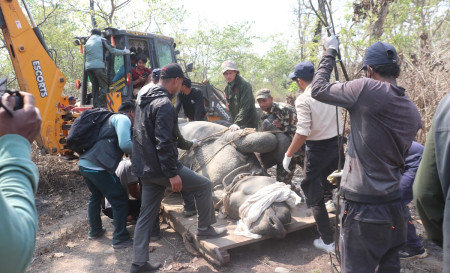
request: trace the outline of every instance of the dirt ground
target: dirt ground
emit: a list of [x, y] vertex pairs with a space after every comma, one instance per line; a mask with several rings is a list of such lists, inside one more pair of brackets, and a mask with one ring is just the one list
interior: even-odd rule
[[[39, 228], [37, 236], [35, 253], [28, 272], [62, 272], [66, 273], [75, 272], [129, 272], [132, 259], [132, 248], [115, 250], [111, 247], [113, 226], [109, 218], [102, 216], [103, 224], [107, 231], [105, 236], [98, 240], [87, 240], [87, 234], [88, 228], [87, 211], [89, 192], [78, 172], [77, 160], [67, 161], [54, 156], [42, 156], [34, 152], [33, 159], [38, 165], [40, 170], [40, 184], [36, 202], [39, 215]], [[158, 272], [226, 272], [235, 273], [258, 272], [264, 273], [275, 272], [332, 272], [330, 256], [314, 248], [312, 242], [319, 236], [313, 227], [288, 234], [285, 239], [270, 239], [250, 245], [236, 248], [229, 251], [231, 258], [230, 263], [220, 267], [214, 266], [206, 261], [202, 256], [195, 257], [185, 249], [181, 236], [163, 222], [162, 226], [162, 239], [151, 243], [150, 260], [162, 262], [163, 266]], [[424, 239], [424, 244], [430, 254], [427, 258], [416, 260], [402, 261], [402, 272], [406, 273], [417, 272], [442, 272], [442, 250], [431, 242]], [[424, 237], [424, 230], [419, 220], [415, 222], [419, 235]], [[134, 225], [129, 225], [128, 229], [133, 236]], [[418, 218], [412, 206], [413, 217]], [[331, 262], [337, 263], [334, 257]]]

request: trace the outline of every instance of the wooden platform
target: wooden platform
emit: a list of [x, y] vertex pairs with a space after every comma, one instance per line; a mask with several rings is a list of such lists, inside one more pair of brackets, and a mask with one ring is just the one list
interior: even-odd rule
[[[205, 257], [209, 262], [219, 265], [227, 264], [230, 260], [230, 256], [228, 250], [233, 248], [258, 242], [270, 238], [266, 236], [259, 239], [254, 239], [233, 234], [236, 225], [236, 221], [231, 219], [217, 219], [215, 226], [221, 227], [226, 226], [228, 230], [227, 235], [222, 237], [202, 240], [198, 240], [195, 235], [197, 227], [196, 215], [191, 217], [187, 218], [182, 215], [183, 208], [181, 195], [177, 194], [172, 194], [162, 201], [164, 219], [176, 231], [184, 237], [184, 240], [189, 242], [191, 246]], [[307, 208], [303, 202], [294, 212], [291, 223], [287, 227], [288, 233], [304, 229], [311, 226], [315, 223], [311, 210]], [[330, 214], [330, 219], [334, 218], [334, 214]]]

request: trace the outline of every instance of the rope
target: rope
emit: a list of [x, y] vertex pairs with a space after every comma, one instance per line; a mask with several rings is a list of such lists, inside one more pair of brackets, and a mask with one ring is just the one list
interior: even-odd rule
[[[254, 133], [257, 131], [253, 128], [245, 128], [240, 131], [234, 138], [223, 145], [211, 156], [205, 160], [205, 162], [195, 169], [194, 172], [196, 172], [206, 165], [224, 148], [232, 143], [236, 140], [241, 138], [252, 133]], [[224, 134], [225, 132], [229, 130], [229, 128], [199, 140], [201, 142], [216, 136]], [[180, 160], [187, 154], [191, 151], [193, 150], [192, 146], [190, 149], [186, 151], [180, 156]]]
[[244, 179], [246, 177], [250, 176], [249, 172], [244, 174], [241, 174], [234, 179], [238, 178], [240, 179], [236, 181], [238, 182], [234, 182], [234, 185], [225, 193], [224, 197], [219, 200], [215, 206], [215, 210], [219, 208], [221, 204], [223, 204], [224, 210], [224, 214], [228, 214], [229, 210], [229, 198], [234, 191], [240, 184]]
[[[211, 138], [219, 136], [223, 134], [229, 130], [229, 128], [227, 128], [223, 130], [218, 132], [211, 135], [198, 140], [198, 142], [202, 142], [207, 140]], [[191, 151], [195, 149], [191, 146], [191, 148], [187, 150], [185, 150], [182, 154], [179, 159], [180, 161], [185, 156]]]
[[254, 133], [257, 131], [253, 128], [244, 128], [238, 135], [237, 133], [237, 137], [234, 138], [223, 145], [211, 156], [202, 164], [193, 171], [195, 172], [199, 171], [202, 167], [208, 164], [220, 151], [228, 145], [234, 142], [234, 141], [252, 133]]

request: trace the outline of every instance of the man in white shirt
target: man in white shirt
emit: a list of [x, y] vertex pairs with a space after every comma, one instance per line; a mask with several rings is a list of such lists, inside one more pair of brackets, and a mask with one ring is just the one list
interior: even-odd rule
[[318, 231], [321, 237], [318, 239], [314, 240], [314, 246], [326, 252], [334, 252], [334, 232], [331, 227], [324, 200], [324, 190], [331, 191], [331, 186], [326, 179], [328, 175], [337, 169], [339, 160], [338, 133], [342, 131], [341, 116], [341, 110], [333, 106], [317, 101], [311, 97], [311, 89], [310, 85], [314, 76], [314, 65], [310, 62], [302, 62], [296, 65], [294, 72], [288, 76], [297, 83], [299, 87], [303, 92], [296, 100], [295, 104], [298, 118], [297, 128], [292, 142], [285, 154], [283, 165], [286, 171], [290, 171], [288, 167], [294, 153], [305, 143], [305, 176], [301, 183], [301, 187], [306, 198], [306, 204], [311, 207]]

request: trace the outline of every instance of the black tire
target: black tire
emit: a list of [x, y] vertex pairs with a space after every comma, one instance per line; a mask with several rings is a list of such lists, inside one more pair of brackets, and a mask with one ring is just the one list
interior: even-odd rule
[[71, 124], [63, 124], [62, 126], [62, 130], [67, 130], [68, 132], [71, 128]]

